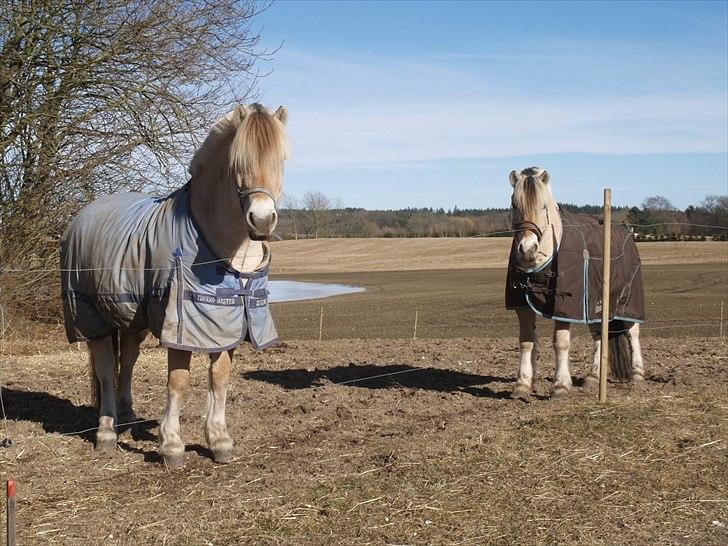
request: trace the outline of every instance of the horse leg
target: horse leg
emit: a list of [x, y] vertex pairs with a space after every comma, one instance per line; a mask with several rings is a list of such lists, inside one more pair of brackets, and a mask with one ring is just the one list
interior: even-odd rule
[[639, 337], [640, 333], [640, 327], [639, 323], [633, 323], [631, 327], [626, 331], [630, 342], [631, 352], [632, 376], [632, 381], [637, 382], [644, 381], [644, 368]]
[[554, 326], [553, 345], [556, 356], [556, 372], [554, 382], [552, 389], [552, 396], [559, 397], [569, 394], [572, 388], [572, 382], [569, 367], [570, 329], [570, 324], [567, 322], [555, 321]]
[[594, 344], [594, 349], [592, 363], [590, 370], [584, 381], [584, 388], [587, 390], [594, 390], [599, 384], [599, 379], [601, 359], [601, 336], [600, 323], [595, 325], [590, 325], [589, 328]]
[[135, 421], [135, 416], [132, 403], [132, 377], [134, 365], [139, 355], [139, 348], [146, 336], [147, 331], [143, 330], [135, 333], [126, 332], [120, 333], [120, 365], [119, 378], [117, 390], [117, 398], [119, 421], [119, 425], [133, 427], [132, 423]]
[[88, 342], [93, 371], [98, 382], [99, 426], [96, 435], [95, 449], [99, 452], [112, 452], [116, 449], [117, 441], [117, 434], [115, 428], [117, 417], [115, 390], [117, 363], [116, 352], [112, 335], [104, 338]]
[[209, 448], [212, 452], [213, 460], [218, 463], [228, 463], [236, 457], [233, 447], [233, 441], [228, 432], [225, 417], [226, 397], [229, 384], [233, 350], [225, 352], [212, 353], [210, 357], [209, 380], [206, 411], [204, 415], [205, 425], [205, 433]]
[[516, 311], [519, 323], [519, 368], [518, 377], [513, 387], [511, 398], [529, 401], [533, 386], [533, 382], [536, 371], [536, 333], [535, 329], [536, 315], [531, 309], [520, 309]]
[[184, 464], [184, 453], [185, 447], [180, 436], [179, 414], [184, 396], [189, 388], [190, 380], [190, 369], [191, 352], [169, 348], [168, 353], [168, 390], [165, 411], [162, 417], [159, 429], [160, 439], [160, 452], [164, 459], [165, 465], [171, 470], [181, 468]]

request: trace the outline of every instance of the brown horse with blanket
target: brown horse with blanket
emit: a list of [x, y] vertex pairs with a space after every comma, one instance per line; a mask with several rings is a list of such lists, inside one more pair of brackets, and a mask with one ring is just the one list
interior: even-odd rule
[[[533, 167], [510, 173], [510, 181], [513, 188], [512, 209], [514, 235], [506, 282], [506, 308], [516, 310], [519, 321], [520, 366], [511, 397], [525, 400], [529, 399], [536, 373], [536, 315], [554, 320], [553, 344], [556, 355], [556, 371], [552, 392], [552, 396], [564, 396], [572, 390], [572, 381], [569, 369], [570, 327], [572, 323], [587, 324], [595, 341], [593, 364], [585, 382], [587, 388], [598, 384], [600, 361], [600, 337], [603, 247], [602, 228], [598, 220], [587, 215], [571, 213], [559, 207], [552, 195], [549, 174], [541, 168]], [[614, 225], [612, 231], [611, 281], [609, 317], [610, 369], [616, 380], [644, 380], [644, 371], [639, 339], [639, 326], [644, 320], [644, 295], [639, 254], [630, 233], [623, 227]]]

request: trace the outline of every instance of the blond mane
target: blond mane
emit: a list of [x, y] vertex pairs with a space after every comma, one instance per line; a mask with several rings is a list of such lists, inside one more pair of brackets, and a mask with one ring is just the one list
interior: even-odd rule
[[247, 107], [239, 106], [216, 122], [212, 127], [206, 139], [193, 156], [188, 170], [193, 177], [210, 159], [219, 160], [220, 146], [230, 142], [227, 157], [230, 173], [244, 178], [259, 179], [263, 177], [274, 177], [276, 172], [280, 172], [284, 161], [289, 155], [289, 142], [282, 123], [272, 115], [261, 104], [255, 103]]
[[521, 215], [522, 219], [532, 221], [539, 217], [539, 212], [553, 199], [549, 184], [540, 181], [540, 177], [545, 171], [537, 166], [521, 170], [517, 181], [514, 186], [513, 197], [513, 205]]

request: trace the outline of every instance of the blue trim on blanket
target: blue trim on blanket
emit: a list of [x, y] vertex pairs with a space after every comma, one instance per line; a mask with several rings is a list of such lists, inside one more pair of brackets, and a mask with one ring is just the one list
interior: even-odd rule
[[618, 320], [640, 324], [646, 323], [645, 322], [645, 320], [638, 319], [619, 316], [615, 316], [610, 320]]
[[[525, 294], [525, 299], [528, 304], [528, 307], [509, 308], [508, 310], [512, 310], [529, 308], [538, 315], [546, 319], [578, 324], [583, 324], [587, 325], [603, 322], [599, 319], [585, 321], [582, 319], [573, 319], [562, 317], [547, 315], [538, 310], [531, 302], [528, 294]], [[642, 324], [646, 321], [627, 317], [617, 316], [615, 315], [609, 319], [609, 321], [616, 320], [641, 324]]]

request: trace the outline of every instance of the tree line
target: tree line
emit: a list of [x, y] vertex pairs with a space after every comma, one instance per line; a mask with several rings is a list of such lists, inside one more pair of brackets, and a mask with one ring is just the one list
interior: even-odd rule
[[[284, 239], [294, 239], [328, 237], [360, 238], [379, 237], [443, 237], [510, 236], [510, 208], [459, 209], [409, 208], [394, 210], [369, 210], [342, 206], [339, 200], [333, 200], [321, 192], [312, 191], [304, 194], [302, 198], [286, 197], [282, 203], [277, 234]], [[640, 206], [626, 207], [613, 207], [612, 213], [615, 222], [629, 225], [637, 239], [666, 239], [711, 237], [721, 239], [726, 239], [728, 223], [728, 196], [714, 195], [705, 198], [701, 203], [679, 210], [663, 196], [647, 197]], [[601, 205], [576, 205], [565, 203], [563, 207], [573, 212], [599, 216], [603, 213]]]

